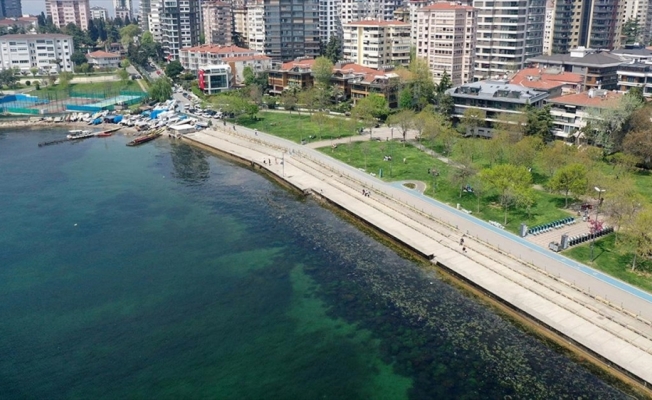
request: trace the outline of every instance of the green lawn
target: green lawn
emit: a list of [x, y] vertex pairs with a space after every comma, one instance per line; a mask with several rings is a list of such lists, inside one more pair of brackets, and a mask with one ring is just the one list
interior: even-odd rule
[[[399, 142], [373, 142], [355, 142], [339, 146], [334, 150], [328, 147], [320, 149], [322, 152], [358, 168], [364, 169], [379, 176], [382, 169], [382, 179], [388, 181], [419, 180], [427, 183], [426, 194], [448, 204], [454, 206], [458, 203], [465, 209], [473, 211], [473, 214], [482, 219], [504, 222], [504, 210], [497, 205], [497, 196], [489, 193], [481, 198], [478, 213], [478, 199], [474, 194], [463, 192], [460, 198], [460, 189], [451, 182], [450, 176], [452, 167], [412, 146], [408, 145], [404, 146]], [[525, 210], [512, 209], [508, 210], [508, 221], [506, 228], [513, 232], [517, 232], [520, 225], [524, 221], [529, 227], [570, 216], [568, 212], [563, 211], [558, 207], [563, 206], [563, 197], [536, 190], [536, 204], [532, 207], [529, 217]], [[427, 171], [433, 168], [439, 171], [439, 177], [434, 177]], [[385, 155], [392, 155], [392, 162], [382, 160]]]
[[652, 261], [648, 261], [641, 263], [640, 258], [637, 262], [637, 271], [631, 271], [631, 267], [633, 258], [633, 254], [624, 249], [622, 245], [616, 245], [615, 240], [615, 235], [611, 234], [596, 241], [594, 252], [595, 261], [591, 264], [591, 243], [589, 242], [572, 248], [563, 252], [564, 255], [593, 267], [621, 280], [631, 284], [647, 291], [652, 292], [652, 281], [650, 271], [652, 271]]
[[347, 129], [348, 121], [340, 117], [333, 117], [328, 119], [321, 127], [316, 123], [312, 121], [310, 115], [303, 113], [300, 116], [297, 112], [292, 114], [275, 112], [260, 112], [255, 120], [247, 116], [240, 116], [235, 121], [237, 124], [256, 129], [299, 143], [303, 140], [307, 142], [318, 140], [327, 140], [341, 138], [351, 136], [356, 133]]

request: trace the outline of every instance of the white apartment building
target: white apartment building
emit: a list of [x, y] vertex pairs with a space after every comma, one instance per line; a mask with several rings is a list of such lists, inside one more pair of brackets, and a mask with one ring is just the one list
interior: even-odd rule
[[[72, 72], [73, 66], [70, 57], [74, 50], [73, 40], [71, 36], [60, 34], [17, 34], [0, 36], [0, 62], [2, 69], [13, 68], [18, 68], [22, 71], [29, 72], [34, 67], [39, 69], [40, 73], [47, 74], [51, 72], [69, 71]], [[54, 60], [60, 60], [59, 64]]]
[[100, 19], [107, 20], [108, 18], [108, 11], [106, 8], [100, 7], [95, 6], [90, 8], [91, 19]]
[[404, 2], [401, 0], [339, 0], [341, 25], [355, 21], [366, 19], [372, 19], [384, 21], [393, 20], [395, 11], [402, 6]]
[[409, 65], [410, 57], [410, 24], [397, 21], [380, 21], [365, 20], [350, 23], [343, 25], [343, 59], [354, 63], [372, 68], [379, 69], [388, 66]]
[[252, 4], [247, 6], [246, 11], [246, 26], [245, 30], [247, 33], [247, 41], [249, 49], [253, 50], [260, 53], [264, 53], [265, 47], [265, 41], [266, 37], [265, 33], [264, 6], [263, 4]]
[[544, 29], [542, 51], [543, 55], [551, 55], [553, 47], [553, 36], [555, 19], [556, 7], [556, 0], [547, 0], [546, 3], [545, 16]]
[[500, 0], [488, 2], [486, 1], [474, 0], [473, 5], [477, 12], [477, 35], [476, 60], [474, 72], [476, 81], [491, 78], [504, 77], [511, 73], [523, 68], [527, 58], [541, 55], [543, 50], [543, 37], [545, 21], [546, 0]]
[[145, 19], [147, 22], [148, 29], [152, 35], [154, 42], [162, 42], [161, 23], [161, 18], [162, 2], [158, 0], [154, 0], [148, 4], [149, 12]]
[[319, 0], [319, 28], [321, 41], [325, 45], [333, 36], [341, 39], [342, 35], [341, 12], [341, 8], [342, 0]]
[[47, 16], [51, 16], [54, 24], [55, 25], [60, 28], [65, 28], [70, 22], [76, 25], [82, 30], [87, 30], [90, 17], [90, 9], [89, 0], [45, 0], [46, 14]]
[[417, 33], [416, 56], [427, 60], [435, 83], [439, 83], [444, 71], [450, 76], [453, 86], [457, 86], [473, 81], [476, 33], [476, 12], [473, 7], [458, 5], [454, 3], [438, 3], [420, 8], [417, 13]]
[[272, 68], [272, 58], [264, 55], [252, 55], [250, 56], [225, 57], [220, 60], [222, 62], [229, 65], [233, 73], [234, 82], [236, 85], [244, 83], [244, 68], [249, 67], [256, 72], [261, 72], [270, 71]]
[[164, 2], [160, 11], [162, 46], [163, 52], [168, 60], [178, 59], [180, 50], [185, 47], [190, 47], [199, 44], [201, 29], [199, 0], [158, 0]]
[[202, 14], [202, 18], [203, 32], [206, 44], [221, 45], [229, 45], [233, 44], [232, 36], [233, 28], [233, 21], [232, 4], [219, 1], [212, 1], [210, 2], [203, 2], [201, 6]]
[[132, 0], [113, 0], [114, 9], [116, 13], [116, 15], [123, 19], [128, 16], [130, 20], [133, 19], [134, 14], [133, 13], [133, 4]]
[[149, 21], [149, 16], [151, 12], [151, 0], [140, 0], [139, 15], [139, 26], [143, 32], [150, 31]]
[[409, 20], [411, 27], [411, 45], [416, 47], [417, 43], [417, 16], [418, 10], [433, 3], [435, 0], [410, 0], [408, 3], [409, 16]]
[[235, 46], [220, 46], [203, 45], [199, 46], [191, 47], [181, 49], [179, 60], [184, 68], [193, 71], [198, 71], [201, 66], [207, 65], [220, 64], [222, 59], [228, 57], [251, 57], [261, 55], [263, 55], [251, 49], [246, 49]]
[[[637, 20], [639, 31], [638, 43], [642, 45], [646, 45], [650, 42], [652, 26], [652, 1], [648, 0], [628, 0], [618, 2], [618, 10], [617, 33], [624, 34], [623, 29], [628, 20]], [[616, 35], [616, 47], [623, 47], [625, 44], [624, 37], [622, 41], [618, 46], [619, 39], [623, 36]]]
[[198, 86], [205, 94], [214, 94], [229, 90], [233, 83], [232, 71], [230, 66], [226, 64], [222, 64], [218, 65], [209, 65], [200, 67], [198, 71]]

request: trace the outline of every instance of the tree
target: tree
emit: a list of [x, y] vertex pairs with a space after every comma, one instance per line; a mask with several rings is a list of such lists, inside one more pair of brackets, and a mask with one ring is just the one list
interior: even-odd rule
[[652, 162], [652, 129], [647, 130], [640, 130], [628, 133], [623, 142], [623, 150], [627, 153], [641, 158], [646, 165], [650, 165]]
[[118, 74], [117, 75], [123, 84], [127, 82], [129, 80], [130, 76], [126, 69], [120, 68], [119, 68], [116, 74]]
[[326, 46], [324, 56], [329, 59], [333, 63], [335, 63], [341, 59], [341, 43], [339, 39], [335, 34], [329, 40]]
[[544, 148], [544, 149], [540, 154], [540, 160], [542, 165], [549, 176], [552, 177], [558, 169], [567, 164], [576, 156], [576, 148], [559, 141], [555, 141]]
[[82, 52], [78, 50], [72, 54], [70, 58], [73, 63], [77, 66], [79, 66], [83, 64], [88, 62], [86, 55]]
[[120, 29], [119, 34], [120, 32], [120, 38], [128, 37], [129, 39], [129, 43], [131, 43], [132, 42], [134, 37], [138, 36], [141, 32], [141, 30], [139, 26], [134, 24], [129, 24], [131, 25], [127, 25]]
[[0, 70], [0, 87], [5, 86], [11, 88], [15, 87], [17, 80], [18, 82], [18, 77], [16, 76], [16, 72], [12, 69], [11, 68], [7, 68], [7, 69]]
[[643, 210], [639, 212], [638, 216], [629, 231], [629, 241], [634, 250], [634, 256], [632, 264], [632, 271], [636, 269], [637, 258], [650, 259], [652, 256], [652, 231], [649, 226], [652, 226], [652, 206], [647, 205]]
[[142, 34], [142, 36], [140, 42], [143, 45], [153, 44], [154, 43], [154, 39], [152, 33], [148, 31], [147, 31]]
[[90, 72], [91, 68], [91, 66], [87, 63], [82, 63], [78, 68], [80, 73], [86, 73]]
[[315, 85], [322, 88], [327, 88], [330, 86], [330, 82], [333, 72], [333, 63], [328, 58], [324, 57], [317, 57], [312, 66], [312, 74], [314, 78]]
[[131, 64], [128, 59], [123, 59], [120, 64], [121, 68], [125, 68], [124, 69], [128, 68]]
[[59, 86], [64, 89], [68, 87], [74, 76], [71, 72], [64, 71], [59, 74]]
[[455, 185], [459, 188], [459, 197], [462, 197], [465, 185], [469, 183], [469, 179], [474, 176], [477, 172], [473, 165], [471, 158], [467, 157], [460, 157], [455, 159], [457, 164], [452, 172], [452, 180]]
[[641, 32], [639, 20], [637, 17], [633, 19], [629, 18], [623, 25], [621, 29], [621, 36], [625, 37], [625, 44], [632, 44], [640, 42], [640, 38]]
[[539, 108], [528, 105], [526, 108], [526, 124], [524, 128], [524, 134], [527, 136], [539, 136], [545, 143], [554, 140], [552, 130], [554, 126], [554, 120], [550, 112], [552, 106], [548, 105], [542, 108]]
[[362, 122], [364, 126], [370, 129], [370, 135], [371, 137], [373, 127], [378, 124], [378, 120], [386, 117], [389, 111], [385, 97], [375, 94], [371, 94], [364, 98], [360, 99], [352, 110], [352, 118], [356, 119]]
[[399, 96], [398, 105], [400, 109], [411, 109], [413, 105], [412, 93], [411, 92], [409, 88], [404, 88], [399, 92]]
[[255, 84], [255, 77], [256, 79], [255, 73], [252, 67], [250, 66], [246, 66], [243, 70], [243, 82], [245, 86], [247, 86]]
[[619, 149], [623, 139], [626, 125], [633, 113], [643, 105], [641, 100], [636, 94], [632, 95], [626, 94], [610, 107], [599, 109], [591, 109], [588, 111], [589, 117], [592, 121], [593, 131], [589, 132], [590, 138], [594, 144], [603, 148], [605, 154], [610, 154]]
[[586, 166], [576, 163], [567, 165], [557, 170], [549, 182], [549, 186], [553, 191], [562, 192], [565, 197], [565, 207], [568, 207], [568, 199], [570, 192], [576, 196], [586, 193], [588, 183]]
[[92, 19], [88, 21], [88, 35], [91, 41], [96, 43], [99, 37], [99, 31], [97, 27], [95, 26], [94, 19], [93, 21]]
[[603, 206], [608, 219], [614, 227], [616, 236], [615, 240], [618, 244], [618, 233], [623, 227], [626, 230], [634, 224], [638, 214], [645, 203], [645, 199], [637, 190], [634, 180], [629, 177], [623, 177], [609, 183], [605, 194]]
[[30, 71], [34, 77], [38, 74], [39, 70], [39, 68], [37, 67], [32, 67], [31, 66]]
[[455, 145], [460, 138], [459, 134], [456, 130], [449, 126], [441, 130], [439, 134], [439, 139], [443, 146], [445, 155], [450, 156]]
[[519, 166], [524, 166], [529, 168], [533, 165], [538, 153], [539, 153], [544, 146], [543, 140], [538, 136], [527, 136], [518, 142], [508, 147], [507, 150], [509, 163]]
[[519, 167], [507, 164], [501, 164], [491, 168], [483, 169], [480, 173], [480, 177], [487, 187], [498, 192], [501, 206], [504, 211], [504, 224], [507, 224], [507, 213], [509, 206], [515, 203], [518, 196], [523, 192], [530, 188], [532, 177], [529, 171], [524, 167]]
[[472, 107], [464, 110], [461, 126], [465, 129], [464, 130], [463, 134], [467, 135], [471, 132], [471, 135], [477, 135], [476, 129], [480, 127], [484, 127], [486, 122], [486, 113], [484, 110]]
[[165, 70], [165, 74], [170, 78], [174, 80], [178, 77], [178, 76], [184, 69], [179, 60], [174, 60], [172, 61], [166, 65]]
[[259, 107], [255, 104], [247, 103], [245, 107], [245, 114], [247, 114], [248, 115], [250, 119], [256, 119], [256, 115], [259, 111]]
[[166, 101], [171, 98], [172, 94], [172, 86], [169, 80], [165, 77], [160, 77], [151, 83], [148, 94], [150, 98], [156, 101], [161, 102]]
[[260, 87], [256, 85], [250, 85], [250, 86], [245, 89], [247, 89], [247, 93], [249, 100], [253, 102], [255, 104], [260, 104], [262, 100], [262, 91]]
[[436, 88], [436, 93], [441, 95], [445, 93], [445, 91], [453, 87], [452, 82], [449, 75], [445, 69]]
[[414, 122], [416, 115], [415, 111], [409, 110], [403, 110], [389, 117], [388, 122], [389, 125], [395, 126], [400, 129], [405, 147], [406, 137], [409, 130], [414, 128]]
[[321, 140], [323, 127], [326, 124], [331, 120], [327, 113], [321, 112], [316, 112], [318, 113], [314, 113], [311, 117], [311, 121], [317, 124], [319, 128], [319, 140]]
[[287, 90], [289, 91], [284, 91], [281, 95], [281, 104], [283, 105], [284, 109], [290, 111], [290, 112], [293, 110], [297, 103], [297, 98], [296, 94], [292, 91]]

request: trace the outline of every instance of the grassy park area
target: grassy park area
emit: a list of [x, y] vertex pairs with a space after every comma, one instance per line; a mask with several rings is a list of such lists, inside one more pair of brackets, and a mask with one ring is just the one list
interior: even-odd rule
[[305, 113], [299, 114], [295, 112], [293, 114], [278, 112], [259, 112], [256, 119], [244, 115], [240, 116], [233, 121], [238, 124], [249, 128], [256, 129], [299, 143], [303, 140], [307, 142], [318, 140], [328, 140], [341, 138], [355, 135], [356, 133], [351, 126], [351, 122], [343, 117], [331, 116], [326, 116], [322, 117], [322, 121], [315, 121], [321, 117], [314, 117]]

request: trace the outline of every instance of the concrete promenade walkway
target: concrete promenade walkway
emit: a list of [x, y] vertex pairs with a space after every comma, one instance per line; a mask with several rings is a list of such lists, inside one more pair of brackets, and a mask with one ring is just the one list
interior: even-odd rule
[[[648, 384], [652, 384], [652, 296], [646, 293], [495, 227], [401, 185], [386, 183], [310, 148], [276, 137], [237, 127], [237, 131], [229, 130], [203, 131], [187, 135], [186, 139], [231, 154], [268, 170], [301, 190], [321, 196], [363, 219], [383, 232], [483, 288], [495, 296], [599, 355]], [[371, 192], [370, 197], [362, 196], [363, 188]], [[464, 234], [466, 252], [459, 243]], [[262, 161], [271, 160], [271, 164]]]

